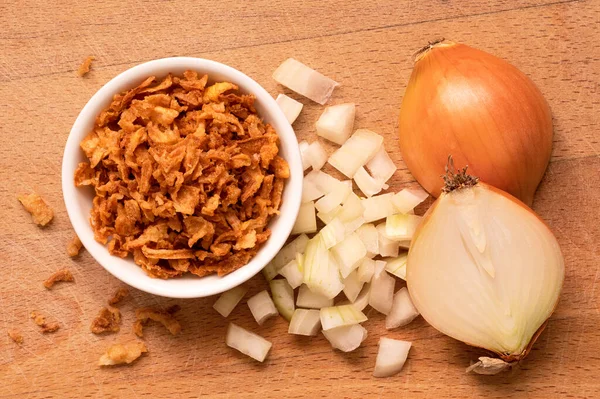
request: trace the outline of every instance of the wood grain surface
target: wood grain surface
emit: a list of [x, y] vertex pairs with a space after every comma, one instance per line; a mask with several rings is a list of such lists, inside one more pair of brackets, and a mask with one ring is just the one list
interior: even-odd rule
[[[501, 1], [380, 1], [364, 2], [311, 0], [291, 2], [272, 0], [244, 1], [89, 1], [0, 2], [0, 268], [0, 398], [108, 398], [277, 397], [518, 398], [600, 398], [600, 95], [600, 1], [505, 0]], [[271, 72], [290, 55], [340, 82], [330, 103], [357, 102], [357, 125], [381, 133], [399, 169], [391, 181], [393, 191], [415, 183], [399, 155], [396, 139], [398, 109], [412, 68], [411, 54], [428, 40], [441, 36], [472, 45], [509, 60], [533, 79], [549, 101], [554, 115], [555, 136], [552, 160], [534, 201], [534, 209], [548, 222], [558, 239], [566, 259], [566, 277], [561, 301], [548, 326], [518, 371], [494, 377], [465, 375], [465, 367], [481, 353], [438, 333], [420, 318], [407, 327], [387, 332], [381, 315], [371, 310], [365, 326], [370, 333], [362, 347], [350, 354], [333, 351], [323, 337], [307, 338], [287, 335], [287, 323], [279, 317], [258, 328], [244, 301], [226, 321], [211, 308], [215, 298], [176, 300], [157, 297], [135, 290], [123, 306], [122, 332], [98, 337], [90, 333], [88, 325], [113, 291], [121, 285], [86, 253], [71, 261], [64, 249], [73, 232], [61, 197], [60, 172], [62, 153], [72, 123], [88, 99], [113, 76], [141, 62], [174, 55], [197, 56], [224, 62], [249, 74], [275, 96], [282, 91], [306, 104], [295, 126], [299, 138], [316, 139], [314, 123], [324, 108], [287, 91], [272, 80]], [[135, 338], [131, 330], [135, 307], [180, 304], [181, 334], [173, 338], [160, 326], [148, 326], [145, 339], [150, 353], [131, 366], [99, 369], [96, 361], [109, 344]], [[371, 376], [380, 335], [414, 342], [404, 370], [394, 378], [376, 379]], [[262, 365], [224, 346], [224, 333], [229, 320], [256, 332], [273, 342], [273, 350]], [[55, 219], [47, 228], [37, 228], [17, 201], [17, 193], [38, 191], [55, 210]], [[62, 266], [72, 269], [76, 281], [47, 292], [41, 281]], [[43, 335], [28, 317], [35, 308], [62, 324], [58, 333]], [[89, 75], [82, 79], [74, 72], [88, 54], [97, 58]], [[25, 341], [21, 347], [12, 342], [5, 332], [12, 327], [22, 331]], [[267, 287], [261, 275], [252, 279], [250, 295]]]

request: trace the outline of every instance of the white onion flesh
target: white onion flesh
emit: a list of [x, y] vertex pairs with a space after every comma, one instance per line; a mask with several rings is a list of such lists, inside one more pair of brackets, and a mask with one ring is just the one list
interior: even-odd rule
[[412, 301], [428, 323], [446, 335], [467, 343], [496, 353], [505, 359], [520, 359], [526, 354], [532, 340], [538, 330], [552, 314], [559, 297], [564, 277], [564, 261], [557, 241], [548, 228], [529, 208], [495, 188], [479, 183], [473, 187], [460, 189], [440, 196], [429, 211], [412, 242], [407, 265], [407, 282]]
[[381, 182], [384, 184], [393, 176], [397, 169], [394, 163], [385, 149], [383, 145], [382, 145], [379, 150], [366, 165], [370, 175], [376, 180]]
[[358, 187], [366, 197], [371, 197], [377, 194], [382, 191], [384, 186], [384, 182], [376, 179], [369, 174], [365, 168], [362, 165], [357, 171], [353, 177], [354, 182], [356, 183]]
[[305, 171], [311, 167], [308, 151], [310, 145], [309, 145], [307, 141], [303, 140], [298, 143], [299, 149], [300, 150], [303, 169]]
[[397, 214], [386, 217], [386, 227], [385, 234], [390, 239], [398, 241], [411, 240], [419, 224], [421, 223], [422, 217], [410, 214]]
[[288, 244], [283, 247], [273, 259], [271, 263], [274, 265], [278, 271], [292, 260], [296, 258], [298, 253], [303, 253], [305, 250], [309, 240], [308, 236], [305, 234], [301, 234]]
[[356, 233], [352, 233], [341, 242], [334, 246], [331, 251], [338, 263], [340, 275], [345, 279], [353, 270], [357, 268], [361, 261], [366, 255], [366, 249], [360, 238]]
[[311, 201], [301, 204], [296, 220], [291, 233], [292, 235], [306, 233], [313, 233], [317, 231], [317, 227], [315, 209], [315, 203]]
[[353, 190], [346, 185], [347, 184], [337, 183], [331, 190], [330, 192], [318, 200], [315, 204], [315, 208], [320, 212], [326, 213], [330, 212], [335, 208], [343, 203], [352, 191]]
[[372, 308], [385, 315], [389, 314], [392, 308], [395, 284], [395, 279], [385, 271], [377, 273], [377, 269], [371, 281], [371, 287], [369, 300], [369, 304]]
[[272, 76], [275, 81], [304, 96], [322, 105], [327, 102], [338, 83], [331, 79], [314, 70], [302, 63], [292, 58], [288, 58], [276, 69]]
[[338, 218], [338, 216], [341, 212], [343, 207], [339, 205], [329, 212], [325, 213], [326, 212], [319, 212], [318, 211], [317, 216], [324, 224], [328, 224], [332, 222], [335, 218]]
[[305, 285], [301, 285], [299, 289], [297, 298], [296, 302], [296, 306], [299, 308], [320, 309], [324, 307], [328, 307], [333, 306], [334, 302], [334, 298], [328, 298], [321, 294], [311, 291], [309, 287]]
[[272, 280], [278, 273], [279, 272], [271, 260], [262, 270], [262, 273], [265, 278], [268, 282]]
[[358, 280], [365, 283], [369, 283], [372, 279], [375, 272], [375, 261], [367, 257], [365, 257], [361, 262], [357, 270], [357, 276]]
[[367, 257], [372, 258], [379, 254], [379, 235], [376, 227], [370, 223], [362, 225], [356, 232], [363, 243], [367, 251]]
[[383, 142], [383, 137], [367, 129], [358, 129], [342, 146], [331, 155], [328, 161], [332, 166], [349, 178], [353, 178], [360, 167], [364, 165], [377, 153]]
[[412, 188], [410, 189], [404, 189], [394, 195], [392, 201], [394, 206], [399, 213], [403, 213], [405, 214], [411, 211], [417, 206], [428, 198], [429, 194], [421, 188]]
[[353, 129], [355, 117], [355, 104], [351, 103], [344, 104], [340, 104], [327, 107], [316, 122], [316, 130], [318, 135], [339, 145], [343, 145], [346, 140], [350, 137]]
[[382, 223], [376, 226], [376, 228], [378, 235], [379, 254], [384, 257], [397, 257], [399, 253], [399, 241], [391, 240], [386, 234], [386, 223]]
[[367, 316], [351, 304], [346, 305], [335, 306], [323, 308], [320, 309], [320, 316], [322, 328], [324, 330], [329, 330], [338, 327], [362, 323], [367, 320]]
[[309, 309], [296, 309], [291, 319], [288, 330], [289, 334], [308, 336], [316, 336], [321, 328], [320, 314], [319, 310]]
[[244, 329], [230, 322], [226, 336], [226, 345], [237, 350], [246, 355], [260, 362], [263, 362], [270, 350], [272, 345], [271, 343], [260, 336]]
[[344, 326], [322, 331], [325, 338], [329, 341], [333, 348], [337, 349], [344, 352], [350, 352], [358, 348], [362, 342], [367, 338], [367, 330], [359, 324], [355, 324], [348, 326]]
[[348, 222], [344, 224], [345, 230], [345, 234], [347, 235], [351, 235], [351, 234], [356, 232], [364, 223], [364, 219], [361, 217], [359, 217], [355, 219]]
[[248, 291], [248, 287], [244, 285], [240, 285], [223, 293], [217, 300], [213, 305], [214, 309], [225, 318], [229, 316], [229, 315], [235, 308]]
[[299, 115], [303, 107], [303, 104], [295, 100], [284, 94], [279, 94], [276, 99], [276, 101], [286, 117], [286, 118], [290, 124], [293, 124]]
[[258, 324], [261, 325], [268, 319], [279, 314], [277, 309], [267, 291], [263, 290], [249, 299], [247, 303], [253, 316]]
[[302, 203], [312, 201], [317, 199], [332, 191], [337, 185], [341, 183], [339, 180], [319, 170], [313, 170], [304, 177], [303, 182]]
[[304, 270], [304, 283], [313, 291], [329, 298], [333, 298], [342, 291], [343, 285], [341, 281], [337, 262], [329, 252], [326, 247], [320, 234], [318, 234], [310, 240], [305, 251], [303, 264]]
[[411, 346], [410, 342], [381, 337], [379, 343], [379, 347], [373, 374], [374, 377], [387, 377], [392, 376], [400, 372], [403, 367], [408, 355]]
[[352, 303], [354, 303], [360, 292], [365, 282], [359, 280], [357, 270], [353, 270], [343, 281], [344, 286], [343, 291], [348, 300]]
[[385, 270], [391, 274], [406, 281], [406, 267], [408, 255], [407, 253], [401, 253], [398, 257], [392, 258], [385, 258], [386, 265]]
[[385, 325], [388, 330], [394, 329], [408, 324], [414, 320], [419, 314], [411, 299], [408, 291], [406, 287], [404, 287], [394, 294], [393, 303], [390, 313], [387, 315]]
[[338, 243], [344, 240], [345, 234], [346, 229], [343, 223], [336, 217], [332, 220], [325, 226], [321, 229], [320, 233], [323, 239], [326, 248], [328, 249], [334, 246]]
[[295, 309], [294, 302], [294, 292], [292, 287], [288, 283], [285, 279], [279, 279], [270, 281], [271, 294], [273, 298], [273, 302], [275, 305], [278, 311], [286, 320], [290, 321]]
[[290, 286], [294, 289], [298, 287], [303, 283], [303, 279], [304, 275], [301, 267], [298, 263], [296, 259], [291, 260], [293, 261], [288, 262], [284, 267], [279, 270], [279, 274], [283, 276], [287, 281]]
[[313, 170], [320, 170], [324, 166], [327, 161], [328, 157], [327, 153], [323, 146], [317, 141], [310, 144], [309, 145], [305, 152], [307, 161], [309, 163]]
[[369, 223], [375, 221], [385, 218], [396, 213], [396, 211], [392, 203], [393, 193], [386, 193], [361, 200], [365, 210], [364, 211], [363, 218], [365, 219], [365, 223]]
[[[343, 204], [337, 217], [339, 217], [341, 221], [347, 223], [356, 219], [363, 216], [364, 211], [364, 207], [361, 200], [357, 195], [352, 192], [350, 193], [343, 202]], [[351, 181], [349, 181], [350, 185], [351, 187]]]

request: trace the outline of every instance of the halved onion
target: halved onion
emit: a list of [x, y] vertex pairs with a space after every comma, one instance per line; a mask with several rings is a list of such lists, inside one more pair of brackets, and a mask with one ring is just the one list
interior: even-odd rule
[[288, 333], [293, 334], [307, 336], [316, 336], [321, 327], [320, 314], [319, 310], [309, 309], [296, 309], [293, 314], [289, 324]]
[[384, 257], [397, 257], [399, 253], [399, 241], [391, 240], [386, 234], [386, 223], [381, 223], [376, 226], [378, 233], [378, 238], [379, 254]]
[[394, 206], [399, 213], [408, 213], [421, 203], [427, 199], [429, 195], [426, 191], [421, 188], [413, 188], [409, 189], [404, 189], [394, 195], [392, 201]]
[[279, 274], [283, 276], [287, 281], [290, 286], [294, 289], [298, 287], [302, 284], [303, 280], [303, 271], [295, 258], [291, 261], [287, 263], [284, 267], [279, 270]]
[[376, 271], [371, 281], [371, 287], [369, 301], [369, 305], [374, 309], [383, 314], [388, 315], [392, 308], [395, 284], [395, 279], [385, 271], [378, 272]]
[[338, 83], [331, 79], [314, 70], [302, 63], [292, 58], [288, 58], [276, 69], [272, 76], [275, 81], [304, 96], [322, 105], [327, 102]]
[[332, 247], [343, 240], [345, 236], [345, 227], [343, 223], [336, 217], [334, 219], [321, 229], [320, 233], [323, 239], [326, 248], [328, 249]]
[[320, 317], [323, 330], [329, 330], [338, 327], [362, 323], [367, 320], [367, 316], [351, 304], [346, 305], [336, 306], [322, 308], [320, 310]]
[[323, 112], [316, 123], [316, 129], [318, 135], [339, 145], [343, 145], [346, 140], [350, 137], [354, 125], [355, 113], [355, 104], [351, 103], [328, 106]]
[[410, 342], [381, 337], [379, 341], [379, 347], [373, 374], [374, 377], [388, 377], [397, 374], [403, 367], [408, 355], [411, 346]]
[[328, 161], [331, 165], [349, 178], [353, 178], [359, 168], [364, 165], [377, 153], [383, 142], [383, 137], [367, 129], [358, 129], [342, 146], [331, 155]]
[[353, 270], [343, 281], [344, 286], [343, 291], [345, 295], [351, 303], [354, 303], [360, 292], [365, 282], [359, 280], [358, 275], [356, 270]]
[[303, 104], [295, 100], [284, 94], [279, 94], [276, 99], [277, 103], [282, 110], [287, 120], [292, 125], [299, 115], [303, 107]]
[[290, 321], [295, 309], [294, 302], [294, 292], [292, 288], [285, 279], [278, 279], [270, 281], [270, 285], [271, 293], [273, 298], [273, 302], [279, 312], [286, 320]]
[[396, 215], [391, 215], [386, 218], [386, 226], [385, 233], [388, 238], [399, 241], [404, 240], [411, 240], [419, 224], [421, 223], [422, 217], [420, 216], [409, 214], [394, 214]]
[[327, 161], [328, 156], [326, 151], [323, 147], [318, 141], [314, 141], [313, 143], [309, 144], [308, 148], [305, 150], [306, 158], [313, 170], [320, 170], [324, 165]]
[[213, 307], [216, 311], [224, 317], [228, 317], [229, 315], [241, 300], [248, 291], [248, 287], [245, 285], [240, 285], [223, 293], [217, 300], [214, 304]]
[[311, 201], [301, 204], [296, 221], [292, 229], [291, 235], [305, 233], [313, 233], [317, 231], [316, 217], [315, 210], [315, 203]]
[[307, 285], [301, 285], [299, 289], [296, 303], [296, 307], [301, 308], [320, 309], [324, 307], [328, 307], [333, 306], [334, 302], [334, 298], [328, 298], [321, 294], [311, 291]]
[[379, 254], [379, 235], [376, 227], [373, 224], [369, 223], [368, 224], [364, 224], [355, 231], [363, 243], [367, 251], [367, 257], [372, 258]]
[[362, 342], [367, 338], [367, 330], [359, 324], [352, 324], [354, 325], [344, 326], [322, 331], [325, 337], [331, 344], [333, 348], [338, 349], [344, 352], [350, 352], [359, 347]]
[[365, 223], [369, 223], [375, 221], [385, 218], [396, 213], [396, 211], [392, 203], [393, 193], [386, 193], [361, 200], [365, 210], [364, 211], [363, 218], [365, 219]]
[[247, 303], [253, 316], [258, 324], [261, 325], [269, 318], [273, 316], [277, 316], [279, 313], [267, 291], [263, 290], [249, 299]]
[[341, 242], [334, 246], [331, 251], [338, 263], [340, 275], [345, 279], [353, 270], [357, 268], [360, 262], [366, 255], [366, 248], [356, 233], [352, 233]]
[[406, 280], [406, 268], [408, 253], [401, 253], [398, 257], [390, 258], [385, 258], [386, 265], [385, 270], [393, 275], [402, 279], [402, 280]]
[[393, 303], [390, 313], [386, 316], [386, 329], [390, 330], [396, 328], [406, 325], [413, 321], [419, 314], [411, 299], [407, 288], [404, 287], [394, 294]]
[[375, 272], [375, 261], [367, 257], [365, 257], [361, 262], [357, 270], [357, 276], [358, 280], [365, 283], [369, 283], [372, 279]]
[[260, 362], [263, 362], [272, 346], [271, 342], [268, 341], [258, 335], [248, 331], [243, 328], [238, 326], [234, 323], [230, 323], [226, 335], [226, 345], [237, 350], [246, 355]]

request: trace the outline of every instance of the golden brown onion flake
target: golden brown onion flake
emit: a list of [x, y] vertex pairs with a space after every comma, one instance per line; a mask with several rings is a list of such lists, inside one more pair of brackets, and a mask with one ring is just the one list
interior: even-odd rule
[[54, 215], [53, 211], [47, 204], [37, 193], [32, 193], [28, 194], [19, 195], [18, 199], [26, 210], [30, 213], [33, 221], [40, 226], [45, 226], [52, 220]]
[[88, 160], [78, 166], [74, 178], [76, 186], [92, 186], [95, 192], [90, 219], [96, 241], [107, 245], [111, 254], [122, 257], [132, 254], [134, 261], [152, 277], [169, 278], [191, 273], [201, 276], [214, 273], [225, 275], [246, 264], [271, 234], [267, 226], [271, 218], [279, 212], [284, 184], [290, 173], [288, 164], [279, 154], [279, 138], [272, 126], [263, 122], [254, 108], [254, 95], [240, 94], [236, 85], [228, 82], [218, 82], [207, 86], [208, 77], [187, 70], [182, 76], [169, 75], [160, 81], [151, 76], [137, 87], [114, 96], [110, 105], [98, 115], [93, 129], [80, 145]]
[[90, 71], [92, 62], [95, 60], [95, 56], [87, 56], [79, 67], [77, 72], [80, 77], [84, 76]]
[[134, 323], [133, 330], [136, 335], [143, 338], [143, 327], [151, 320], [161, 323], [172, 335], [177, 335], [181, 330], [181, 326], [175, 318], [173, 314], [179, 310], [179, 306], [175, 305], [165, 310], [161, 310], [147, 307], [138, 309], [136, 311], [136, 322]]
[[110, 306], [108, 307], [103, 307], [98, 314], [91, 324], [90, 329], [92, 333], [97, 334], [116, 332], [120, 331], [120, 325], [121, 317], [119, 309]]
[[143, 342], [137, 341], [123, 344], [114, 344], [107, 348], [105, 353], [99, 360], [99, 366], [111, 366], [123, 364], [129, 364], [139, 358], [142, 354], [147, 352], [146, 346]]
[[20, 345], [21, 344], [24, 342], [24, 339], [20, 331], [19, 331], [15, 329], [9, 329], [7, 332], [8, 336], [12, 339], [11, 340]]
[[43, 284], [46, 289], [52, 289], [54, 285], [58, 282], [73, 282], [74, 278], [71, 272], [67, 269], [61, 269], [52, 274]]
[[108, 304], [112, 306], [116, 306], [117, 305], [125, 298], [129, 295], [129, 291], [128, 289], [124, 287], [120, 287], [110, 299], [109, 298]]
[[69, 242], [67, 245], [67, 253], [70, 257], [74, 257], [78, 256], [82, 247], [82, 243], [77, 235], [75, 235]]
[[42, 333], [52, 333], [58, 330], [60, 326], [55, 322], [47, 322], [45, 316], [38, 311], [34, 310], [30, 314], [31, 319], [41, 328]]

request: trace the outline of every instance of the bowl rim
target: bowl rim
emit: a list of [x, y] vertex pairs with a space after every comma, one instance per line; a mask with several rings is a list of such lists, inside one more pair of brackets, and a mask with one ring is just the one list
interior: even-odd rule
[[[121, 281], [137, 289], [156, 295], [173, 298], [198, 298], [218, 294], [240, 285], [260, 272], [282, 248], [290, 234], [299, 211], [301, 202], [303, 171], [300, 153], [295, 133], [276, 101], [262, 86], [241, 71], [216, 61], [193, 57], [169, 57], [149, 61], [134, 66], [118, 74], [101, 87], [88, 101], [79, 113], [70, 131], [64, 150], [61, 168], [61, 174], [63, 197], [68, 216], [75, 232], [88, 252], [104, 269]], [[89, 221], [89, 213], [85, 217], [81, 217], [81, 209], [76, 200], [79, 189], [74, 185], [73, 176], [78, 162], [75, 155], [80, 150], [79, 143], [89, 133], [87, 127], [97, 116], [96, 108], [103, 109], [112, 99], [114, 95], [134, 86], [148, 76], [163, 76], [164, 72], [158, 73], [156, 71], [170, 68], [177, 70], [191, 69], [210, 75], [226, 75], [227, 80], [244, 87], [244, 91], [254, 94], [258, 103], [257, 108], [264, 108], [260, 116], [277, 126], [276, 132], [280, 138], [280, 149], [285, 152], [290, 169], [290, 175], [283, 192], [283, 201], [280, 214], [270, 221], [272, 233], [256, 255], [245, 265], [233, 272], [221, 277], [213, 275], [203, 277], [189, 276], [163, 280], [149, 277], [129, 256], [124, 260], [131, 263], [143, 273], [146, 278], [136, 276], [116, 265], [118, 257], [109, 254], [106, 246], [95, 241]], [[195, 288], [181, 289], [189, 283], [170, 283], [183, 280], [196, 282], [214, 280], [214, 284], [200, 284]]]

